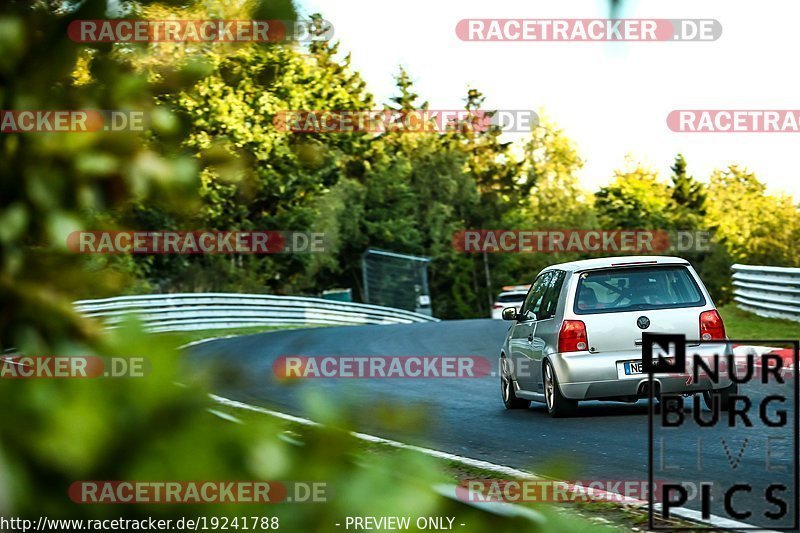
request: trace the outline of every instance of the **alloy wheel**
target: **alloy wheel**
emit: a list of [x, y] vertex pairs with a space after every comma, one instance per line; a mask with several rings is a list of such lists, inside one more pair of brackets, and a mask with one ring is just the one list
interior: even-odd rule
[[548, 409], [553, 409], [554, 389], [554, 385], [551, 366], [548, 364], [544, 364], [544, 377], [545, 393], [546, 401]]
[[512, 385], [508, 375], [507, 364], [506, 360], [503, 356], [501, 359], [501, 380], [502, 394], [503, 400], [507, 402], [510, 397], [510, 388]]

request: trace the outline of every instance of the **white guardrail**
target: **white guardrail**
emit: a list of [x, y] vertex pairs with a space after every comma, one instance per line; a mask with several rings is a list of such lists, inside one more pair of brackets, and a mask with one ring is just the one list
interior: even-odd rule
[[182, 293], [127, 296], [73, 302], [76, 310], [85, 316], [100, 319], [111, 328], [122, 321], [126, 315], [136, 314], [148, 330], [156, 332], [235, 328], [261, 326], [302, 325], [340, 325], [395, 324], [422, 322], [438, 322], [436, 318], [405, 310], [365, 304], [341, 302], [319, 298], [286, 296], [222, 293]]
[[732, 268], [733, 272], [734, 299], [740, 308], [766, 317], [777, 318], [786, 318], [791, 320], [800, 321], [800, 268], [791, 268], [734, 264]]

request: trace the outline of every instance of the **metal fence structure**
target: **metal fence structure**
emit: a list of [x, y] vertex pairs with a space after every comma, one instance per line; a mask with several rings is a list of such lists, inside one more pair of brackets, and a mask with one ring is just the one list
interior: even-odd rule
[[362, 255], [363, 296], [365, 301], [371, 304], [403, 309], [432, 316], [430, 292], [428, 282], [428, 268], [431, 258], [396, 253], [391, 251], [369, 248]]
[[76, 310], [85, 316], [102, 320], [109, 327], [113, 327], [121, 322], [127, 315], [135, 314], [148, 330], [156, 332], [238, 328], [259, 326], [395, 324], [421, 322], [435, 322], [439, 320], [429, 316], [399, 309], [355, 303], [338, 302], [319, 298], [265, 295], [218, 293], [184, 293], [128, 296], [103, 299], [78, 301], [74, 303]]
[[766, 317], [777, 318], [784, 318], [800, 322], [800, 268], [791, 268], [764, 266], [757, 266], [736, 264], [732, 266], [733, 272], [734, 300], [740, 308]]

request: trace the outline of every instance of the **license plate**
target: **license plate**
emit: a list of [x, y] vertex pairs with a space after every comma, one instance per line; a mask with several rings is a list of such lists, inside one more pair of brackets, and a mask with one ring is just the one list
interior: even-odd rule
[[624, 371], [626, 375], [641, 374], [642, 372], [642, 362], [624, 362]]

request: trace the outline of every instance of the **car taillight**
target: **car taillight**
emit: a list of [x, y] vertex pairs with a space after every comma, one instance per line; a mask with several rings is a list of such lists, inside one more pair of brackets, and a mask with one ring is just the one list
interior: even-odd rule
[[579, 320], [564, 320], [559, 334], [558, 345], [558, 349], [559, 353], [579, 351], [587, 350], [588, 344], [586, 329], [584, 322]]
[[722, 340], [726, 339], [726, 335], [724, 325], [721, 317], [715, 309], [701, 313], [699, 318], [701, 339], [704, 340]]
[[494, 303], [493, 305], [493, 309], [501, 309], [503, 308], [503, 304], [498, 303]]

